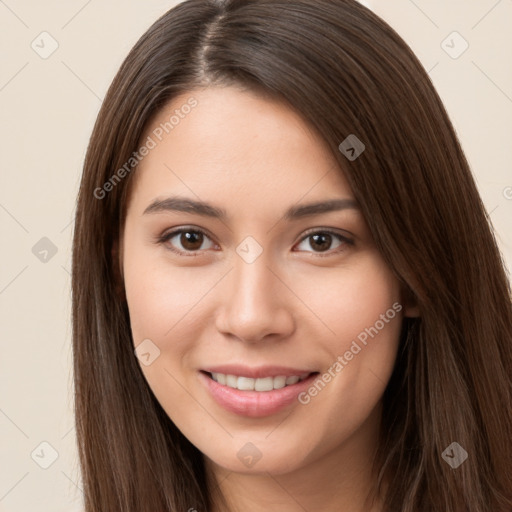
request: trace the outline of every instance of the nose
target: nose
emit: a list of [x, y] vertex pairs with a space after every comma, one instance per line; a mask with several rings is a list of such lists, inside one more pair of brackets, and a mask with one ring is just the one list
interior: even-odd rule
[[219, 332], [247, 343], [255, 343], [265, 340], [277, 340], [291, 335], [295, 328], [294, 316], [292, 311], [293, 305], [293, 295], [283, 281], [286, 281], [275, 270], [271, 269], [264, 253], [250, 264], [235, 255], [234, 267], [224, 281], [223, 287], [220, 291], [220, 300], [216, 318], [216, 326]]

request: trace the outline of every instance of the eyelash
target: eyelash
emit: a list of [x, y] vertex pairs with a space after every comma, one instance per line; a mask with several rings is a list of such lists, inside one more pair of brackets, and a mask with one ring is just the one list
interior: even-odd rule
[[[338, 238], [342, 243], [339, 247], [326, 253], [311, 251], [319, 257], [328, 257], [341, 252], [346, 249], [346, 245], [353, 246], [355, 241], [338, 233], [330, 229], [322, 229], [314, 228], [314, 230], [308, 231], [305, 234], [298, 243], [299, 244], [315, 234], [328, 234]], [[186, 232], [199, 233], [211, 239], [211, 237], [203, 230], [199, 228], [185, 227], [166, 233], [165, 233], [157, 238], [156, 242], [160, 244], [165, 244], [175, 236]], [[200, 256], [203, 251], [181, 251], [169, 245], [168, 248], [173, 252], [179, 255], [190, 257]]]

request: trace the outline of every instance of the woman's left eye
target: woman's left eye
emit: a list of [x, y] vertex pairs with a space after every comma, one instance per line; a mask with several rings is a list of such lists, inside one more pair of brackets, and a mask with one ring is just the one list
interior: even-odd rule
[[[328, 230], [317, 230], [319, 231], [311, 232], [305, 236], [298, 245], [299, 248], [301, 244], [307, 244], [315, 250], [313, 252], [320, 256], [327, 256], [340, 251], [346, 248], [346, 245], [353, 245], [354, 241], [338, 233]], [[338, 245], [332, 248], [333, 239], [338, 239]], [[320, 254], [326, 252], [328, 254]]]
[[[202, 250], [212, 249], [216, 246], [205, 232], [197, 228], [182, 228], [165, 234], [158, 238], [158, 243], [167, 244], [172, 251], [181, 255], [192, 256], [196, 256], [200, 255]], [[345, 249], [347, 245], [353, 245], [354, 241], [338, 233], [328, 230], [317, 230], [308, 234], [302, 238], [297, 247], [306, 244], [319, 256], [327, 256]], [[338, 243], [333, 249], [332, 242], [338, 240]], [[202, 247], [206, 240], [210, 242], [206, 247]], [[309, 251], [303, 247], [301, 250]]]

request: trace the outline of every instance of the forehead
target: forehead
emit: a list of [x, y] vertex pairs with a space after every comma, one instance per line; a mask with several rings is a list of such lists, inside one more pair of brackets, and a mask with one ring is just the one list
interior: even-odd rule
[[[339, 197], [354, 197], [338, 164], [329, 148], [300, 115], [284, 103], [269, 97], [232, 87], [216, 87], [183, 93], [176, 97], [158, 112], [146, 129], [142, 142], [152, 139], [154, 146], [139, 164], [136, 171], [137, 179], [134, 185], [134, 199], [148, 202], [157, 195], [184, 193], [204, 199], [215, 199], [224, 204], [235, 203], [254, 207], [277, 202], [298, 202], [303, 198], [311, 200]], [[257, 197], [261, 200], [259, 205], [252, 204]]]

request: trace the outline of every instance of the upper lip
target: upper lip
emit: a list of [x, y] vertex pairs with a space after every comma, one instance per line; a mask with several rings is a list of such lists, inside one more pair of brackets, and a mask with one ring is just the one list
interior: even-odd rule
[[242, 365], [227, 364], [225, 365], [220, 365], [207, 367], [202, 369], [205, 372], [239, 376], [251, 378], [259, 378], [283, 376], [301, 376], [301, 375], [313, 373], [314, 371], [307, 369], [303, 369], [272, 365], [254, 367], [250, 367]]

